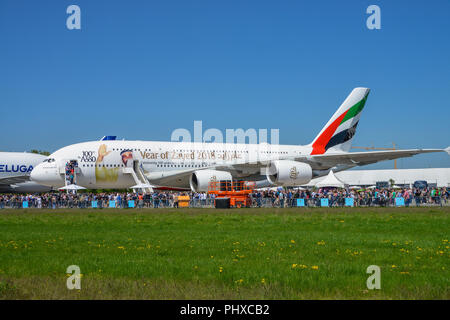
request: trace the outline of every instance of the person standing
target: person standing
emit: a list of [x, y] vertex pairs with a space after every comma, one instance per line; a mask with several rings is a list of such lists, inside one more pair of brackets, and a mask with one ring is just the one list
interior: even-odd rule
[[139, 208], [143, 208], [144, 204], [143, 195], [140, 193], [139, 192], [138, 199], [138, 206]]
[[281, 191], [279, 193], [279, 198], [280, 208], [284, 208], [284, 202], [285, 200], [284, 193], [285, 192]]
[[178, 204], [179, 200], [178, 201], [179, 194], [177, 193], [175, 193], [173, 197], [173, 207], [175, 208], [179, 208], [179, 202]]

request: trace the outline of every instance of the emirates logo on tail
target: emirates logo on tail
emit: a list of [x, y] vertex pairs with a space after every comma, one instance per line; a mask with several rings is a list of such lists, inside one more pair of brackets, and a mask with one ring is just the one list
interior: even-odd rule
[[351, 139], [355, 134], [356, 132], [356, 128], [357, 124], [352, 127], [348, 129], [347, 136], [347, 140]]

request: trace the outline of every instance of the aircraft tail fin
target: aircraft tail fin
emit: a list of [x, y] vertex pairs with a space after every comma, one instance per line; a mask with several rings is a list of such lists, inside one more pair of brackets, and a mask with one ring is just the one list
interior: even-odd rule
[[313, 149], [311, 154], [322, 154], [328, 151], [347, 152], [350, 150], [352, 141], [355, 134], [357, 125], [368, 96], [370, 89], [368, 88], [355, 88], [345, 100], [313, 141], [311, 145]]

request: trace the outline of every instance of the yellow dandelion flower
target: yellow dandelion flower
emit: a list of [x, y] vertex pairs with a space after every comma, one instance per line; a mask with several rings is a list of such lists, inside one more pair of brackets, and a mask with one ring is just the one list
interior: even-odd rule
[[319, 267], [315, 265], [310, 267], [314, 270], [318, 270], [319, 268]]
[[266, 282], [265, 278], [262, 278], [261, 281], [262, 284], [265, 284]]

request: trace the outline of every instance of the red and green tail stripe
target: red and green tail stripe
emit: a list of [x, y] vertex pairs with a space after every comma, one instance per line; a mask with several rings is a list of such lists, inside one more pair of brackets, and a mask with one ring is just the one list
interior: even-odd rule
[[313, 148], [311, 155], [320, 154], [325, 153], [327, 149], [331, 148], [331, 147], [345, 142], [352, 138], [354, 134], [356, 129], [357, 123], [348, 129], [341, 132], [335, 135], [334, 134], [339, 127], [348, 120], [352, 119], [360, 113], [364, 107], [367, 97], [367, 96], [360, 101], [354, 105], [342, 114], [329, 125], [314, 142], [312, 146]]

